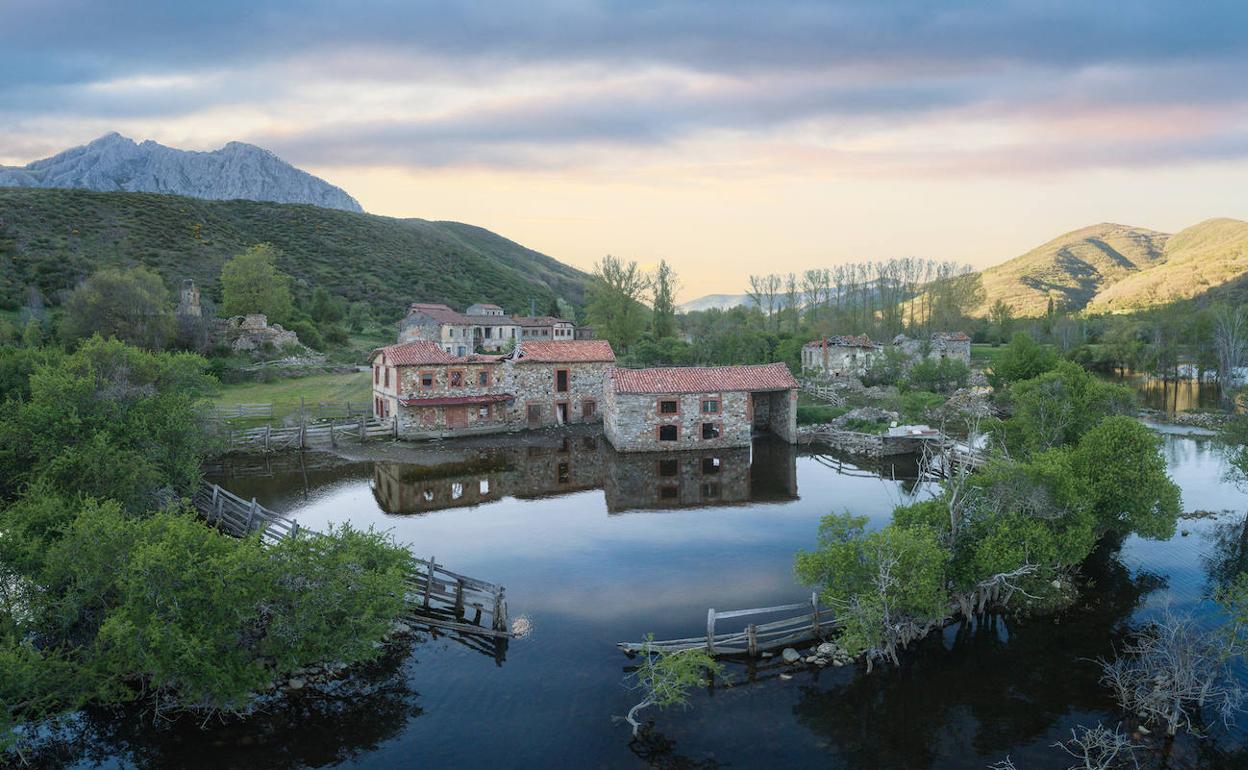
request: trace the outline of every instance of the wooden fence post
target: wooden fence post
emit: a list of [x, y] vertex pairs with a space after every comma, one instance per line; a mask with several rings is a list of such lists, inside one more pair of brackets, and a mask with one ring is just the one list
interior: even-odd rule
[[300, 396], [301, 403], [300, 408], [300, 441], [299, 446], [301, 450], [307, 448], [306, 423], [304, 397]]
[[366, 420], [364, 416], [361, 416], [359, 422], [359, 436], [361, 444], [366, 443], [367, 438], [366, 425]]
[[714, 608], [709, 608], [707, 618], [707, 653], [714, 655], [714, 632], [716, 621], [716, 614]]
[[750, 656], [756, 656], [758, 652], [756, 627], [755, 624], [749, 624], [746, 629], [747, 641], [747, 651]]
[[244, 531], [244, 535], [249, 534], [252, 530], [253, 523], [258, 506], [258, 504], [255, 497], [253, 497], [248, 512]]
[[271, 424], [266, 425], [265, 433], [264, 446], [264, 450], [266, 453], [270, 451]]
[[463, 616], [464, 608], [464, 584], [462, 578], [458, 578], [456, 584], [455, 614], [457, 618]]
[[289, 536], [292, 540], [296, 539], [300, 530], [298, 522], [297, 521], [292, 523], [292, 526], [290, 531]]
[[431, 556], [429, 561], [423, 603], [427, 609], [430, 605], [430, 595], [432, 588], [434, 577], [434, 571], [437, 557]]

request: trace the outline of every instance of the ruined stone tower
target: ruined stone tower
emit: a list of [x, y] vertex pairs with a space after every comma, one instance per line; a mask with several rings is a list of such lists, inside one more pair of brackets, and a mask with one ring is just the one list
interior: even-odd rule
[[199, 292], [192, 279], [184, 279], [180, 294], [180, 301], [177, 310], [177, 315], [183, 317], [202, 317]]

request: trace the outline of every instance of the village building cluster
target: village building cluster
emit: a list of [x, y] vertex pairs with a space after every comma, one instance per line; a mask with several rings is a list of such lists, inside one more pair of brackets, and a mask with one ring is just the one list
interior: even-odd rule
[[800, 352], [803, 371], [834, 378], [863, 376], [874, 362], [884, 355], [887, 349], [898, 350], [914, 361], [924, 357], [935, 360], [955, 359], [969, 366], [971, 354], [971, 338], [963, 332], [935, 332], [925, 339], [914, 339], [902, 334], [897, 335], [889, 346], [873, 341], [866, 335], [829, 336], [806, 343]]
[[491, 352], [506, 350], [525, 340], [540, 341], [564, 341], [593, 339], [592, 327], [577, 327], [572, 321], [548, 316], [529, 316], [509, 315], [498, 305], [486, 303], [475, 303], [461, 313], [444, 304], [430, 303], [414, 303], [409, 306], [407, 316], [400, 322], [399, 343], [421, 340], [435, 343], [444, 351], [452, 355], [465, 356], [480, 350]]
[[[629, 452], [748, 447], [756, 430], [768, 430], [788, 442], [796, 442], [796, 404], [798, 384], [784, 364], [747, 366], [628, 369], [615, 367], [615, 354], [606, 340], [578, 339], [573, 325], [559, 319], [542, 319], [543, 326], [524, 326], [525, 319], [505, 316], [499, 306], [477, 304], [461, 315], [444, 305], [415, 304], [402, 325], [398, 343], [375, 350], [371, 357], [375, 419], [393, 424], [399, 437], [421, 439], [604, 422], [606, 437], [617, 450]], [[473, 352], [478, 348], [500, 351], [491, 353]]]

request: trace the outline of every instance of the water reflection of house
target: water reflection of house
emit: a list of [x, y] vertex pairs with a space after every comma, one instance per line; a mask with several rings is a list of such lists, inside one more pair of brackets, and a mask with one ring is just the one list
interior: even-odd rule
[[603, 472], [603, 441], [596, 435], [565, 435], [540, 445], [519, 446], [482, 450], [471, 457], [438, 465], [380, 462], [374, 463], [373, 492], [379, 507], [387, 513], [408, 514], [460, 507], [469, 507], [508, 497], [527, 498], [570, 493], [601, 487]]
[[604, 479], [604, 491], [608, 512], [615, 513], [636, 510], [667, 510], [797, 500], [796, 449], [784, 441], [760, 440], [751, 448], [732, 448], [664, 453], [611, 453]]
[[415, 514], [445, 509], [470, 507], [510, 497], [525, 499], [554, 496], [603, 488], [608, 511], [671, 509], [792, 500], [797, 496], [795, 447], [781, 441], [758, 441], [753, 448], [730, 448], [692, 452], [629, 454], [615, 452], [599, 435], [587, 435], [553, 436], [539, 444], [477, 450], [440, 464], [376, 462], [373, 468], [373, 494], [380, 508], [390, 514]]

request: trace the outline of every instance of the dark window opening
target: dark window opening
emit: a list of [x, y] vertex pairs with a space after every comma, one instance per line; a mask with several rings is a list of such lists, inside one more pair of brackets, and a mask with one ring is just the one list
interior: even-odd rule
[[596, 402], [593, 400], [587, 399], [582, 401], [582, 414], [583, 418], [589, 418], [593, 417], [596, 411]]
[[659, 410], [661, 414], [678, 414], [678, 402], [674, 400], [664, 400], [660, 402], [660, 408]]
[[675, 425], [664, 425], [659, 427], [658, 434], [659, 441], [671, 441], [673, 442], [678, 440], [678, 427]]
[[562, 484], [566, 484], [570, 482], [570, 467], [568, 463], [564, 462], [565, 463], [559, 463], [558, 468], [558, 483]]
[[660, 476], [667, 477], [672, 477], [678, 475], [679, 469], [679, 460], [675, 459], [663, 459], [658, 462], [658, 472]]
[[716, 423], [702, 423], [702, 438], [706, 440], [718, 438], [720, 435], [720, 430]]
[[569, 389], [569, 371], [565, 369], [556, 370], [556, 392], [567, 392]]
[[482, 370], [478, 374], [478, 382], [480, 386], [488, 386], [490, 378], [490, 372]]
[[462, 387], [464, 382], [463, 372], [458, 370], [452, 370], [449, 375], [449, 383], [451, 387]]
[[702, 473], [706, 475], [719, 473], [721, 466], [721, 460], [717, 457], [708, 457], [702, 459]]
[[421, 386], [424, 388], [429, 388], [433, 387], [434, 381], [434, 376], [432, 372], [425, 372], [421, 374]]
[[659, 495], [660, 499], [667, 500], [679, 499], [679, 488], [676, 486], [672, 486], [663, 486], [659, 488]]

